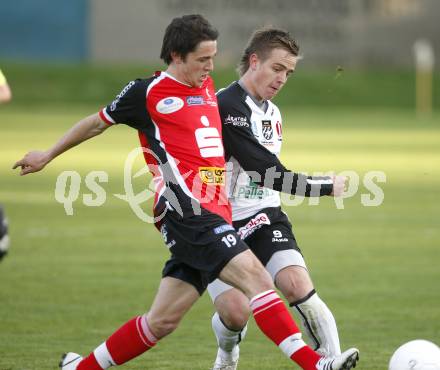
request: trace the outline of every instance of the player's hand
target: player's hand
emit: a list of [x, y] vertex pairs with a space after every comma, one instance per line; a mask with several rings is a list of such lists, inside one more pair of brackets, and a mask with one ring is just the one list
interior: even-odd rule
[[345, 191], [346, 187], [346, 183], [348, 179], [346, 176], [340, 176], [334, 175], [333, 177], [332, 175], [333, 183], [333, 191], [331, 194], [332, 196], [339, 197], [343, 195]]
[[17, 167], [21, 167], [20, 175], [24, 175], [42, 170], [50, 160], [49, 156], [48, 156], [47, 152], [37, 151], [33, 151], [26, 154], [22, 159], [18, 161], [14, 164], [13, 169], [16, 169]]

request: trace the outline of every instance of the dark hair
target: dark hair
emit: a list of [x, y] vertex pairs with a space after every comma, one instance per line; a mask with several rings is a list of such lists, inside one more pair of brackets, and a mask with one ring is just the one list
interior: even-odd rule
[[203, 16], [196, 14], [191, 15], [186, 15], [173, 19], [166, 29], [163, 41], [160, 57], [168, 65], [172, 62], [172, 58], [171, 54], [174, 52], [181, 56], [184, 60], [189, 52], [193, 52], [202, 41], [215, 41], [218, 37], [218, 32]]
[[256, 54], [260, 59], [265, 60], [273, 49], [280, 48], [290, 52], [293, 56], [298, 56], [299, 52], [299, 47], [297, 43], [288, 32], [280, 29], [272, 28], [263, 28], [255, 31], [250, 38], [241, 58], [237, 69], [240, 76], [242, 76], [249, 68], [249, 58], [252, 54]]

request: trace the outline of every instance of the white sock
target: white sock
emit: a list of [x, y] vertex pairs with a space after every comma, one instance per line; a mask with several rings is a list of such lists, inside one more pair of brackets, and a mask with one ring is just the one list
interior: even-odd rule
[[116, 366], [116, 364], [113, 359], [107, 348], [106, 342], [104, 342], [93, 351], [94, 355], [96, 359], [96, 360], [102, 369], [106, 369], [112, 366]]
[[326, 354], [334, 356], [341, 354], [340, 344], [336, 322], [333, 315], [325, 303], [320, 298], [316, 292], [313, 290], [305, 298], [297, 302], [291, 303], [290, 306], [296, 310], [300, 315], [304, 331], [313, 342], [317, 349], [321, 350]]
[[227, 328], [221, 320], [217, 312], [212, 316], [212, 327], [216, 336], [218, 345], [219, 347], [217, 356], [220, 356], [221, 358], [236, 361], [239, 356], [239, 344], [241, 340], [245, 337], [247, 330], [247, 324], [243, 329], [239, 331], [234, 331]]

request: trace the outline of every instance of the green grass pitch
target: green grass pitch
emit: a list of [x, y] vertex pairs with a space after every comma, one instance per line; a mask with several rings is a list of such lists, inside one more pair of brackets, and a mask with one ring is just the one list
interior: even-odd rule
[[[168, 255], [160, 235], [152, 225], [141, 222], [133, 213], [128, 204], [112, 195], [123, 193], [123, 165], [128, 152], [137, 145], [137, 133], [125, 127], [112, 128], [101, 136], [70, 151], [50, 164], [44, 172], [21, 178], [11, 170], [12, 164], [30, 149], [46, 148], [77, 120], [94, 111], [89, 109], [55, 110], [35, 107], [34, 111], [5, 106], [0, 112], [0, 201], [5, 207], [9, 218], [12, 243], [10, 253], [0, 264], [0, 370], [55, 369], [63, 351], [75, 351], [86, 355], [126, 320], [147, 310], [156, 291], [162, 266]], [[361, 351], [360, 370], [385, 370], [391, 354], [399, 345], [411, 339], [424, 338], [440, 344], [440, 221], [439, 202], [440, 162], [440, 128], [438, 115], [430, 119], [417, 119], [412, 112], [405, 110], [315, 110], [306, 109], [285, 111], [283, 160], [290, 168], [303, 171], [355, 170], [362, 178], [370, 170], [386, 172], [387, 182], [379, 185], [386, 195], [383, 204], [377, 207], [363, 207], [360, 195], [369, 193], [362, 183], [357, 194], [344, 202], [345, 209], [337, 210], [331, 198], [321, 199], [319, 205], [309, 206], [305, 200], [300, 206], [285, 207], [294, 224], [294, 230], [307, 260], [316, 288], [335, 314], [343, 348], [356, 345]], [[150, 352], [126, 365], [126, 369], [183, 370], [208, 370], [215, 356], [216, 345], [210, 326], [213, 309], [208, 296], [204, 295], [183, 321], [179, 329]], [[284, 370], [295, 368], [274, 345], [267, 341], [251, 321], [248, 336], [241, 346], [240, 370]], [[54, 191], [57, 177], [64, 169], [80, 172], [82, 181], [78, 200], [73, 203], [74, 216], [67, 216], [62, 205], [55, 200]], [[93, 169], [109, 173], [109, 182], [102, 185], [108, 195], [102, 207], [85, 207], [81, 197], [90, 191], [84, 186], [84, 178]], [[137, 193], [144, 187], [145, 178], [136, 179]]]

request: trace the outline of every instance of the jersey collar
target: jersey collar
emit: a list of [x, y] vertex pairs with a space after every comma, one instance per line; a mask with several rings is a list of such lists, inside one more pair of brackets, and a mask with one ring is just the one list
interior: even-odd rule
[[266, 113], [268, 109], [269, 104], [267, 100], [262, 100], [264, 101], [260, 102], [251, 94], [249, 92], [244, 85], [242, 81], [243, 80], [238, 80], [237, 83], [246, 93], [253, 102], [257, 108], [258, 107], [262, 112]]

